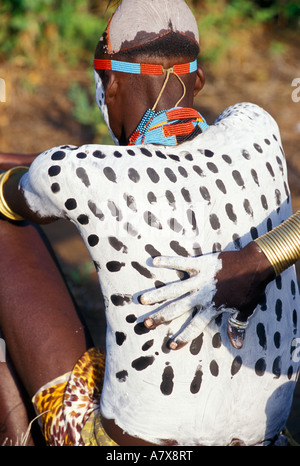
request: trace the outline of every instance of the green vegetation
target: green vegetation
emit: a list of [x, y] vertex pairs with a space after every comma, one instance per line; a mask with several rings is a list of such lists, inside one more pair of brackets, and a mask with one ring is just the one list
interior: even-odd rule
[[[86, 69], [92, 84], [92, 61], [96, 43], [104, 29], [116, 2], [112, 2], [112, 7], [106, 12], [108, 0], [1, 0], [0, 7], [0, 63], [7, 62], [21, 64], [23, 69], [37, 69], [42, 62], [56, 70], [64, 70], [71, 73], [73, 69]], [[198, 22], [201, 40], [201, 61], [209, 66], [218, 65], [232, 56], [238, 60], [247, 60], [247, 47], [249, 47], [249, 36], [253, 37], [253, 31], [266, 26], [277, 30], [281, 28], [300, 30], [300, 0], [186, 0], [194, 12]], [[103, 119], [99, 121], [99, 112], [94, 103], [94, 86], [85, 86], [72, 80], [70, 84], [68, 95], [73, 103], [73, 117], [82, 124], [89, 126], [98, 137], [95, 142], [110, 142]], [[269, 42], [269, 57], [283, 54], [287, 48], [277, 39]], [[24, 79], [22, 85], [30, 92], [32, 85], [28, 79]]]
[[90, 78], [91, 85], [87, 88], [76, 82], [71, 83], [68, 95], [73, 103], [73, 118], [81, 124], [87, 126], [97, 139], [93, 142], [101, 144], [111, 144], [113, 143], [110, 135], [109, 135], [107, 127], [96, 103], [94, 98], [95, 92], [92, 74]]
[[31, 65], [43, 54], [52, 62], [56, 60], [64, 60], [69, 64], [75, 65], [81, 62], [87, 62], [92, 56], [96, 42], [105, 27], [106, 21], [103, 17], [103, 8], [98, 7], [96, 2], [85, 0], [74, 0], [70, 1], [56, 0], [2, 0], [0, 4], [0, 61], [18, 55], [23, 55], [26, 60], [26, 64]]
[[203, 47], [202, 60], [206, 63], [213, 64], [224, 58], [234, 45], [244, 46], [240, 42], [240, 35], [247, 32], [252, 34], [261, 27], [278, 28], [300, 28], [300, 0], [203, 0], [196, 0], [188, 2], [193, 9], [198, 22], [200, 37]]
[[[70, 1], [58, 0], [2, 0], [0, 4], [0, 62], [20, 54], [24, 56], [28, 65], [34, 63], [39, 57], [40, 53], [44, 54], [51, 61], [64, 60], [69, 64], [75, 65], [82, 62], [88, 62], [93, 54], [96, 42], [106, 25], [108, 14], [105, 15], [107, 0], [74, 0]], [[186, 0], [194, 11], [199, 23], [199, 28], [202, 35], [207, 34], [217, 29], [222, 41], [230, 36], [230, 31], [235, 28], [253, 27], [263, 23], [293, 27], [299, 27], [300, 15], [300, 4], [298, 0]], [[213, 60], [219, 55], [214, 50], [212, 45], [212, 50], [207, 50], [207, 57]]]

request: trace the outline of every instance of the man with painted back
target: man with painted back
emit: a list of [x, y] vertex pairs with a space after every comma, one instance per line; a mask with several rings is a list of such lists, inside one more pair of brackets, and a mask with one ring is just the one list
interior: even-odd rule
[[[210, 127], [200, 113], [192, 109], [193, 99], [204, 85], [203, 71], [194, 65], [198, 50], [197, 24], [183, 1], [147, 2], [122, 1], [97, 46], [95, 61], [96, 98], [118, 147], [90, 145], [80, 147], [60, 146], [38, 156], [27, 173], [17, 169], [2, 178], [4, 205], [2, 213], [41, 223], [64, 217], [77, 226], [96, 266], [105, 301], [108, 326], [104, 381], [98, 379], [104, 364], [103, 356], [92, 349], [81, 360], [80, 367], [102, 386], [101, 395], [89, 392], [90, 400], [72, 432], [72, 414], [81, 398], [75, 387], [80, 373], [75, 355], [87, 345], [82, 338], [63, 337], [62, 316], [56, 316], [61, 337], [55, 336], [56, 352], [61, 355], [60, 365], [46, 374], [36, 369], [27, 385], [38, 411], [44, 413], [46, 398], [62, 384], [69, 404], [65, 406], [68, 441], [72, 444], [87, 444], [88, 421], [99, 427], [98, 444], [139, 445], [194, 445], [267, 444], [281, 441], [281, 433], [289, 413], [298, 367], [289, 350], [297, 333], [295, 323], [299, 308], [299, 296], [295, 290], [296, 276], [291, 268], [278, 280], [270, 284], [265, 299], [255, 311], [242, 349], [233, 348], [228, 337], [227, 330], [231, 307], [221, 308], [212, 301], [216, 293], [217, 277], [223, 268], [221, 250], [235, 250], [243, 247], [291, 215], [290, 195], [286, 178], [286, 168], [277, 125], [265, 111], [252, 104], [238, 104], [225, 110]], [[205, 313], [198, 308], [190, 316], [190, 311], [197, 303], [188, 295], [184, 304], [186, 312], [174, 319], [173, 311], [165, 315], [164, 323], [153, 330], [146, 325], [154, 311], [153, 305], [140, 302], [141, 293], [178, 280], [178, 274], [172, 268], [156, 270], [151, 261], [156, 257], [175, 254], [180, 258], [201, 256], [201, 265], [206, 272], [201, 283]], [[61, 421], [49, 415], [45, 421], [50, 444], [64, 444], [64, 434], [60, 437], [53, 425], [63, 430]], [[170, 350], [170, 343], [183, 327], [192, 333], [193, 341], [178, 352]], [[6, 248], [17, 241], [18, 232], [7, 223]], [[259, 269], [266, 282], [270, 281], [269, 266], [261, 253]], [[10, 335], [7, 342], [15, 362], [19, 353]], [[4, 332], [8, 324], [4, 307], [0, 323]], [[42, 366], [41, 357], [37, 357], [35, 368]], [[14, 317], [14, 327], [18, 329], [18, 319]], [[9, 297], [9, 287], [2, 292]], [[29, 374], [24, 365], [23, 376]], [[255, 400], [257, 410], [251, 409]]]

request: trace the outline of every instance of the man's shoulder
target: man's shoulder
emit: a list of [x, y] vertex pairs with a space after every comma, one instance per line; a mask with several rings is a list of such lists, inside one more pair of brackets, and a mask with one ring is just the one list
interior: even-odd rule
[[[279, 153], [283, 152], [281, 146], [281, 139], [279, 129], [277, 123], [267, 111], [255, 104], [246, 102], [233, 105], [225, 109], [211, 125], [190, 144], [190, 149], [196, 153], [200, 153], [211, 157], [218, 154], [223, 158], [223, 154], [228, 154], [229, 158], [242, 163], [248, 157], [254, 159], [256, 155], [261, 159], [271, 159]], [[241, 153], [244, 157], [238, 157]]]
[[52, 165], [66, 163], [76, 163], [80, 160], [88, 159], [91, 160], [104, 160], [108, 156], [112, 155], [117, 158], [121, 156], [122, 152], [127, 150], [118, 146], [112, 145], [90, 144], [85, 144], [80, 146], [70, 145], [66, 145], [56, 146], [41, 153], [34, 162], [33, 165], [43, 165], [50, 164]]
[[260, 130], [265, 129], [269, 129], [273, 128], [275, 132], [279, 130], [276, 122], [272, 116], [264, 109], [258, 105], [253, 103], [247, 102], [242, 102], [230, 106], [220, 113], [216, 119], [213, 124], [217, 124], [220, 122], [226, 122], [229, 124], [239, 125], [240, 128], [245, 125], [255, 127]]

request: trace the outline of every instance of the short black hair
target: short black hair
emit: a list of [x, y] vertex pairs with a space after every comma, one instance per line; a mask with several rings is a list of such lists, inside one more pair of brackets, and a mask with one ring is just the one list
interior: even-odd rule
[[[189, 37], [177, 32], [171, 31], [163, 35], [138, 46], [122, 50], [117, 53], [118, 58], [122, 58], [130, 60], [142, 55], [149, 57], [159, 57], [164, 58], [175, 57], [179, 58], [184, 56], [192, 61], [197, 59], [200, 50], [198, 43]], [[105, 37], [103, 42], [99, 42], [96, 49], [95, 56], [96, 58], [102, 56], [105, 49]]]
[[133, 58], [139, 55], [145, 55], [151, 57], [159, 57], [163, 58], [170, 57], [187, 57], [191, 59], [191, 61], [197, 59], [199, 52], [199, 46], [197, 42], [185, 35], [171, 31], [166, 34], [152, 40], [144, 44], [119, 52], [120, 55]]

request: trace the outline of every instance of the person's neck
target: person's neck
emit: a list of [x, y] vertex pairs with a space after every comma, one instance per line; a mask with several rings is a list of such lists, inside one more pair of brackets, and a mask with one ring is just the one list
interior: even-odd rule
[[[141, 100], [135, 104], [137, 105], [128, 105], [126, 115], [124, 119], [125, 123], [124, 124], [123, 131], [119, 142], [121, 146], [128, 145], [129, 139], [132, 134], [135, 130], [141, 121], [146, 111], [153, 106], [153, 100], [149, 99], [145, 100], [146, 104], [140, 102], [144, 102]], [[174, 107], [176, 102], [174, 98], [162, 98], [158, 103], [157, 107], [155, 108], [155, 112], [169, 109]], [[183, 107], [193, 107], [193, 99], [189, 99], [186, 95], [178, 106]]]

